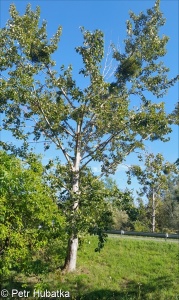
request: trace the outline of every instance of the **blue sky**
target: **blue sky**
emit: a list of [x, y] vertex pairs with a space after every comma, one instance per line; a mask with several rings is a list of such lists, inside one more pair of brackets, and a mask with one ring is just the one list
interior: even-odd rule
[[[73, 64], [75, 75], [82, 66], [80, 56], [75, 52], [74, 48], [82, 43], [82, 36], [79, 27], [82, 26], [89, 30], [100, 29], [104, 32], [106, 52], [111, 41], [123, 50], [123, 42], [126, 32], [125, 23], [129, 16], [128, 12], [131, 10], [136, 13], [146, 10], [154, 5], [154, 1], [142, 1], [128, 0], [124, 1], [120, 0], [116, 1], [44, 1], [20, 1], [16, 1], [1, 0], [0, 5], [1, 26], [3, 27], [9, 17], [8, 10], [11, 3], [15, 4], [19, 12], [23, 14], [27, 3], [31, 3], [33, 10], [37, 5], [41, 7], [41, 20], [46, 19], [48, 23], [47, 27], [49, 38], [53, 35], [60, 24], [63, 28], [63, 32], [58, 52], [55, 57], [59, 65], [64, 64], [64, 65]], [[166, 19], [166, 24], [162, 29], [161, 34], [169, 35], [170, 39], [167, 47], [168, 53], [163, 59], [165, 63], [170, 69], [169, 77], [174, 77], [178, 72], [178, 49], [178, 26], [179, 5], [177, 0], [161, 0], [161, 9]], [[167, 143], [158, 142], [152, 143], [147, 143], [148, 151], [156, 153], [161, 152], [167, 160], [172, 162], [176, 160], [178, 156], [178, 130], [175, 126], [171, 137], [171, 141]], [[178, 85], [175, 85], [163, 100], [166, 102], [166, 110], [171, 112], [178, 99]], [[121, 188], [125, 185], [124, 167], [121, 166], [115, 176]], [[127, 163], [133, 163], [133, 155], [128, 159]], [[98, 171], [99, 165], [93, 165], [94, 170]], [[37, 150], [40, 150], [39, 144]]]

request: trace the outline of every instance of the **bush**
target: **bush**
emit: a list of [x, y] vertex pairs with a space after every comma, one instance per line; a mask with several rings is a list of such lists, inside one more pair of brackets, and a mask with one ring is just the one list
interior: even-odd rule
[[[64, 230], [65, 220], [61, 215], [56, 204], [52, 199], [50, 190], [43, 180], [43, 168], [40, 162], [33, 155], [28, 162], [22, 164], [22, 162], [13, 156], [8, 155], [4, 152], [0, 152], [0, 162], [1, 160], [0, 171], [1, 184], [0, 193], [0, 279], [7, 279], [12, 272], [34, 273], [38, 274], [48, 271], [51, 264], [52, 256], [56, 256], [60, 257], [65, 245], [65, 237]], [[53, 244], [57, 245], [53, 249]]]

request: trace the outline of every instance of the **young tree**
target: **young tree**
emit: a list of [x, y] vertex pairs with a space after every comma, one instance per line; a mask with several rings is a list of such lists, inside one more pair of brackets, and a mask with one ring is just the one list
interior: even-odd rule
[[[80, 184], [80, 173], [93, 161], [101, 163], [101, 175], [107, 175], [115, 172], [116, 168], [125, 158], [128, 154], [138, 148], [143, 149], [145, 140], [153, 141], [157, 139], [165, 141], [165, 135], [172, 131], [168, 125], [169, 120], [164, 108], [164, 103], [152, 103], [148, 91], [157, 98], [161, 98], [179, 77], [168, 79], [167, 74], [169, 70], [159, 59], [165, 55], [168, 37], [159, 35], [160, 28], [165, 22], [159, 7], [159, 0], [157, 0], [154, 7], [147, 10], [146, 14], [140, 12], [138, 16], [131, 12], [130, 18], [127, 22], [127, 37], [125, 41], [125, 51], [122, 55], [114, 48], [113, 55], [117, 62], [118, 66], [116, 70], [114, 82], [106, 82], [101, 71], [101, 65], [104, 55], [104, 41], [103, 34], [99, 29], [92, 32], [81, 28], [84, 40], [83, 45], [76, 48], [76, 52], [82, 57], [83, 65], [79, 72], [87, 81], [87, 86], [81, 89], [72, 75], [72, 65], [66, 68], [62, 65], [59, 73], [55, 68], [55, 64], [51, 56], [57, 49], [61, 33], [61, 26], [50, 41], [47, 40], [46, 23], [44, 22], [39, 26], [40, 9], [38, 7], [35, 12], [31, 11], [30, 5], [27, 6], [25, 14], [20, 16], [14, 5], [9, 6], [11, 18], [0, 32], [1, 58], [0, 64], [1, 78], [0, 94], [1, 110], [5, 115], [3, 123], [3, 128], [11, 131], [14, 136], [25, 141], [22, 150], [26, 149], [28, 145], [28, 139], [32, 134], [37, 142], [42, 136], [45, 141], [45, 149], [49, 148], [51, 144], [55, 145], [57, 150], [64, 155], [71, 180], [70, 184], [71, 214], [71, 228], [66, 262], [64, 268], [69, 271], [75, 270], [78, 244], [78, 225], [76, 216], [80, 211], [79, 205], [81, 189]], [[133, 100], [136, 96], [140, 101], [139, 107], [133, 106]], [[10, 149], [10, 145], [1, 142], [1, 145]]]
[[131, 180], [131, 176], [136, 176], [141, 186], [142, 186], [139, 193], [141, 197], [142, 196], [146, 195], [148, 200], [148, 206], [150, 207], [152, 219], [152, 232], [155, 232], [156, 226], [156, 214], [157, 202], [161, 197], [162, 193], [166, 192], [169, 188], [169, 183], [168, 176], [173, 174], [177, 174], [177, 169], [176, 165], [168, 162], [164, 162], [164, 158], [161, 154], [153, 155], [155, 154], [150, 154], [146, 156], [145, 163], [145, 168], [135, 165], [131, 167], [127, 173], [129, 177], [129, 184]]
[[[56, 203], [53, 200], [50, 189], [44, 182], [42, 177], [43, 169], [41, 164], [33, 154], [28, 161], [22, 162], [13, 156], [1, 151], [0, 152], [0, 240], [0, 286], [3, 280], [7, 280], [12, 271], [37, 274], [43, 273], [51, 268], [53, 269], [52, 262], [52, 257], [54, 258], [55, 251], [50, 251], [51, 246], [55, 247], [58, 252], [66, 246], [64, 242], [65, 238], [65, 218], [61, 214]], [[57, 238], [58, 240], [58, 250], [57, 247]], [[44, 259], [45, 255], [49, 258]]]

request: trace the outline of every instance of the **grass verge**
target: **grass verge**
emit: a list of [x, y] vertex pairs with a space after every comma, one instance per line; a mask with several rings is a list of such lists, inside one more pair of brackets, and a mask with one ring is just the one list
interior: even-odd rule
[[[55, 290], [69, 291], [71, 296], [70, 299], [86, 300], [96, 300], [100, 299], [109, 300], [132, 300], [136, 299], [141, 300], [175, 300], [179, 299], [179, 246], [177, 242], [173, 242], [169, 240], [165, 241], [160, 241], [140, 239], [124, 238], [115, 238], [109, 237], [105, 246], [99, 254], [94, 251], [98, 240], [94, 237], [89, 237], [83, 244], [79, 250], [78, 259], [77, 272], [63, 275], [60, 271], [46, 275], [38, 280], [34, 277], [28, 279], [28, 284], [23, 286], [26, 290], [41, 289], [46, 289], [49, 291], [57, 291]], [[9, 284], [8, 288], [18, 288], [19, 290], [23, 280], [19, 278], [14, 282]], [[55, 299], [48, 297], [44, 299]], [[29, 296], [28, 299], [34, 299]]]

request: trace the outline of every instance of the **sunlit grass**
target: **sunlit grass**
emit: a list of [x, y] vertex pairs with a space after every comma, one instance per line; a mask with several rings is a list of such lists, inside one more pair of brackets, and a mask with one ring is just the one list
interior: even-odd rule
[[100, 253], [97, 253], [93, 250], [96, 248], [97, 240], [95, 237], [89, 237], [83, 244], [80, 249], [78, 255], [78, 259], [77, 272], [65, 275], [58, 271], [43, 277], [39, 283], [35, 282], [37, 287], [47, 288], [49, 290], [60, 290], [69, 291], [71, 295], [71, 299], [83, 299], [96, 300], [101, 299], [108, 300], [113, 299], [134, 300], [132, 299], [151, 300], [173, 300], [179, 299], [179, 271], [178, 260], [179, 246], [177, 242], [168, 241], [162, 241], [139, 239], [134, 239], [125, 237], [115, 238], [110, 237]]

